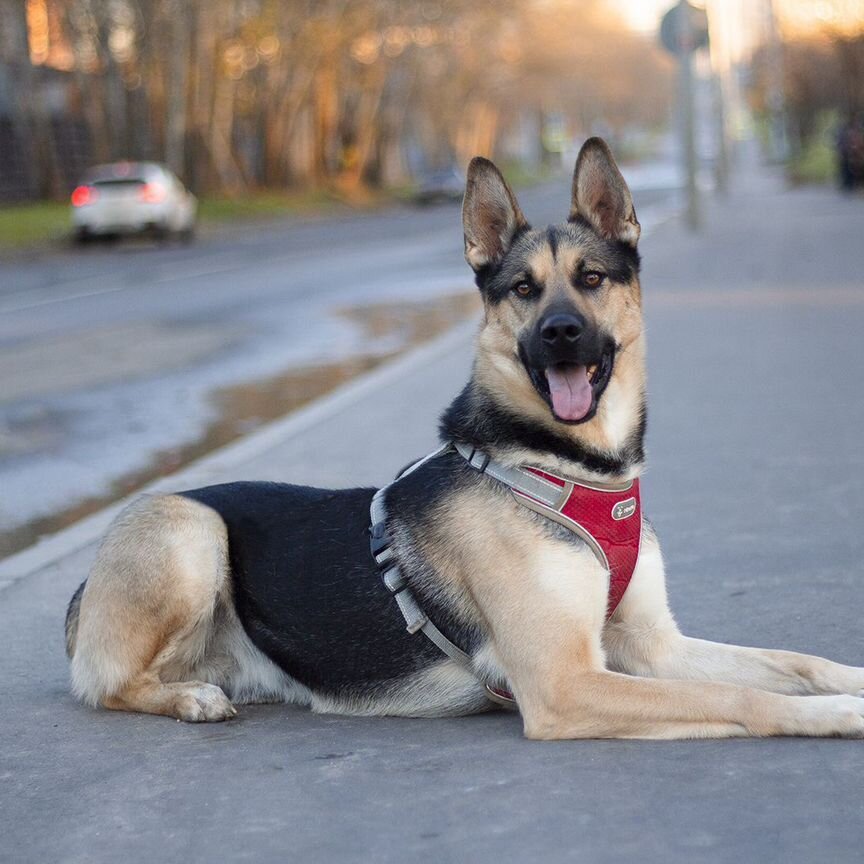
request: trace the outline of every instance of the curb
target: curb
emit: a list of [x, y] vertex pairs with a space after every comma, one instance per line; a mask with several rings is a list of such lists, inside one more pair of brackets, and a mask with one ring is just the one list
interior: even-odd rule
[[105, 531], [112, 520], [128, 503], [144, 494], [166, 492], [184, 486], [188, 488], [213, 482], [219, 474], [247, 461], [327, 420], [345, 408], [363, 400], [371, 394], [410, 374], [417, 369], [462, 346], [472, 338], [477, 329], [477, 321], [472, 318], [400, 357], [352, 380], [305, 406], [191, 463], [175, 473], [158, 479], [124, 498], [19, 552], [0, 561], [0, 593], [36, 571], [52, 565], [98, 539]]

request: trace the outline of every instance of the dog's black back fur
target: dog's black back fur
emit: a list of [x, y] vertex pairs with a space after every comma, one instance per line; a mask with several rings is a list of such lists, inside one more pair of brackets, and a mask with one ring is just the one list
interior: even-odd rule
[[[183, 492], [183, 496], [207, 505], [220, 515], [227, 527], [235, 606], [244, 628], [256, 646], [296, 680], [322, 693], [346, 695], [369, 690], [370, 682], [384, 683], [422, 669], [441, 659], [440, 651], [429, 641], [408, 633], [395, 601], [384, 587], [369, 548], [369, 508], [374, 489], [327, 490], [268, 482], [236, 482]], [[407, 488], [412, 476], [399, 483], [399, 496], [410, 495], [414, 506], [397, 508], [403, 512], [423, 512], [422, 498]], [[423, 566], [416, 556], [408, 555], [415, 571]], [[437, 604], [430, 599], [428, 613], [435, 614]], [[466, 638], [464, 633], [452, 633], [453, 638]]]

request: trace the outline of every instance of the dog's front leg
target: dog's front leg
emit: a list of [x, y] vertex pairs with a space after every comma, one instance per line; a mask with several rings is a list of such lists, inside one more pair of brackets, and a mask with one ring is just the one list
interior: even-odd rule
[[[574, 581], [571, 574], [549, 572], [522, 581], [530, 590], [530, 602], [513, 607], [505, 596], [485, 607], [492, 631], [495, 650], [523, 715], [525, 736], [537, 739], [598, 738], [641, 738], [662, 739], [783, 735], [864, 737], [864, 699], [846, 695], [804, 697], [783, 695], [733, 684], [633, 677], [606, 670], [601, 640], [605, 602], [603, 573], [577, 580], [583, 584], [576, 594], [567, 586]], [[589, 581], [601, 587], [600, 593], [589, 589]]]
[[864, 669], [844, 665], [817, 657], [787, 651], [760, 649], [715, 643], [681, 635], [668, 609], [662, 558], [654, 534], [647, 534], [634, 577], [614, 617], [606, 626], [603, 639], [610, 668], [629, 674], [649, 677], [726, 682], [789, 695], [834, 694], [864, 695]]
[[[522, 713], [526, 737], [539, 739], [598, 738], [647, 738], [658, 739], [787, 735], [864, 737], [864, 699], [845, 695], [806, 697], [781, 695], [731, 684], [633, 677], [606, 670], [600, 641], [605, 605], [603, 573], [592, 580], [602, 591], [581, 590], [575, 595], [568, 587], [567, 580], [567, 573], [547, 572], [521, 579], [522, 588], [529, 591], [530, 602], [514, 604], [512, 595], [484, 598], [484, 611], [491, 628], [493, 648]], [[589, 579], [582, 578], [582, 586], [588, 588]]]
[[638, 678], [602, 670], [573, 672], [562, 678], [554, 674], [547, 678], [548, 668], [536, 676], [533, 686], [512, 685], [523, 715], [525, 736], [536, 739], [615, 738], [668, 739], [753, 736], [864, 737], [864, 699], [844, 695], [807, 697], [787, 696], [730, 684]]
[[471, 574], [471, 594], [488, 628], [490, 639], [489, 657], [508, 682], [523, 716], [525, 734], [532, 738], [678, 738], [783, 735], [864, 736], [864, 700], [852, 696], [794, 697], [729, 684], [640, 678], [608, 671], [602, 643], [609, 581], [590, 549], [548, 540], [539, 529], [533, 543], [526, 543], [522, 534], [502, 530], [487, 544], [476, 543], [462, 547], [462, 559]]

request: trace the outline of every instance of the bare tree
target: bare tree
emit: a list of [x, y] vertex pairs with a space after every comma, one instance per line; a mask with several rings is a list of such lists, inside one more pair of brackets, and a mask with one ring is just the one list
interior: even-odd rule
[[668, 66], [650, 42], [626, 31], [602, 0], [328, 0], [45, 0], [71, 48], [82, 116], [87, 121], [97, 158], [161, 157], [199, 189], [238, 193], [253, 187], [282, 187], [306, 183], [348, 190], [400, 177], [409, 163], [465, 161], [475, 153], [493, 154], [518, 124], [553, 114], [566, 117], [573, 131], [588, 131], [600, 118], [614, 130], [636, 123], [653, 123], [667, 111]]

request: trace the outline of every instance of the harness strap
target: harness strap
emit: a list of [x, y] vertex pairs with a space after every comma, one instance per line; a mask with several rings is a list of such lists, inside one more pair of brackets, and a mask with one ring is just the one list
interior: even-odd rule
[[[408, 467], [394, 481], [375, 492], [370, 507], [371, 524], [370, 533], [370, 545], [372, 554], [381, 572], [382, 581], [397, 603], [409, 633], [422, 632], [444, 653], [456, 662], [474, 673], [471, 656], [448, 639], [426, 615], [404, 577], [399, 563], [391, 547], [392, 539], [386, 528], [387, 512], [384, 499], [389, 488], [430, 461], [448, 452], [458, 452], [470, 466], [482, 474], [486, 474], [513, 490], [517, 501], [546, 517], [566, 524], [560, 513], [574, 491], [574, 481], [555, 483], [538, 472], [505, 465], [494, 460], [487, 454], [461, 442], [448, 442]], [[593, 536], [571, 519], [568, 528], [583, 537], [604, 568], [609, 569], [609, 564], [604, 553]], [[488, 698], [510, 708], [515, 707], [515, 701], [507, 689], [484, 682]], [[603, 487], [599, 485], [594, 487], [599, 491], [626, 491], [632, 485]]]
[[410, 474], [431, 460], [451, 450], [453, 445], [447, 443], [405, 469], [392, 483], [378, 490], [373, 497], [370, 507], [371, 526], [370, 533], [370, 543], [372, 554], [381, 571], [383, 582], [396, 601], [406, 623], [406, 628], [409, 633], [421, 632], [450, 658], [466, 668], [471, 668], [471, 657], [446, 637], [424, 613], [403, 575], [391, 548], [392, 538], [386, 531], [387, 510], [384, 500], [387, 491], [394, 483]]
[[488, 455], [467, 444], [456, 442], [453, 446], [471, 466], [481, 473], [485, 473], [514, 490], [531, 497], [551, 508], [556, 509], [566, 501], [570, 490], [566, 487], [561, 487], [523, 469], [509, 467], [491, 459]]
[[[481, 473], [485, 473], [508, 486], [514, 493], [514, 500], [536, 513], [565, 526], [583, 540], [605, 570], [610, 570], [609, 560], [594, 536], [577, 522], [563, 517], [561, 512], [574, 490], [575, 482], [562, 480], [558, 483], [554, 483], [537, 473], [519, 467], [513, 468], [491, 460], [489, 456], [462, 442], [456, 442], [453, 446], [468, 463]], [[589, 488], [607, 492], [626, 491], [632, 487], [632, 483], [620, 484], [578, 484]]]

